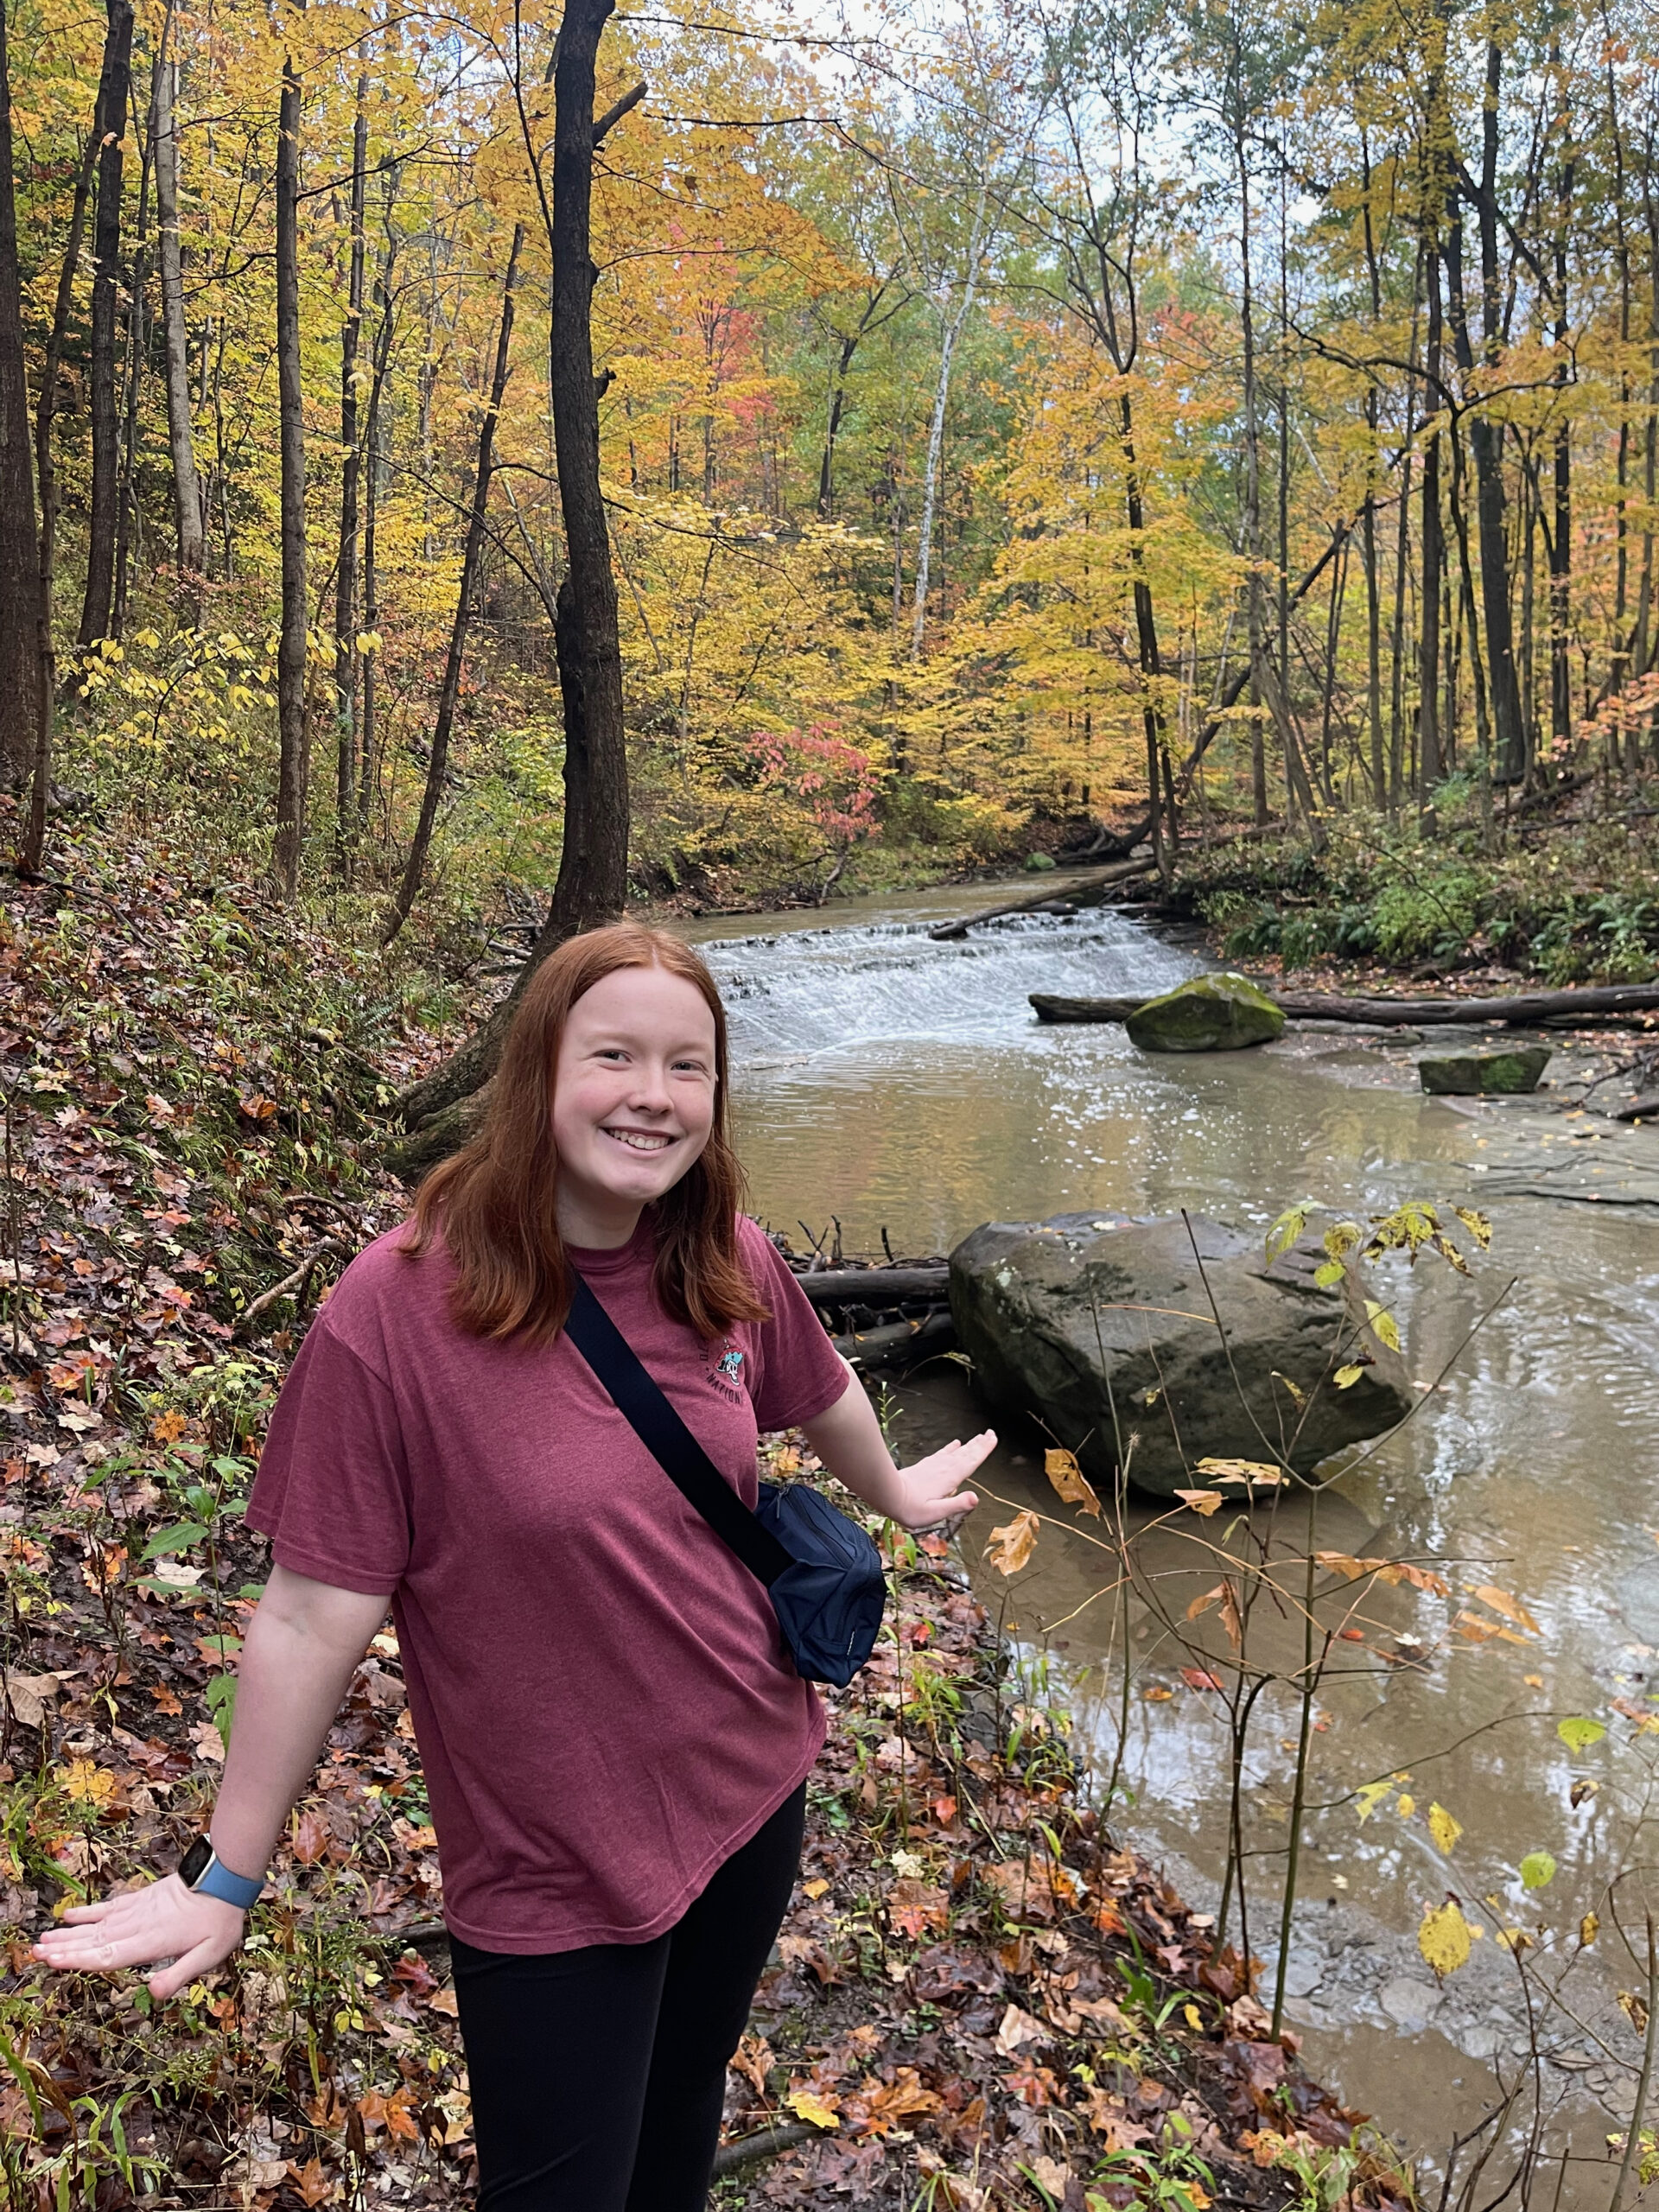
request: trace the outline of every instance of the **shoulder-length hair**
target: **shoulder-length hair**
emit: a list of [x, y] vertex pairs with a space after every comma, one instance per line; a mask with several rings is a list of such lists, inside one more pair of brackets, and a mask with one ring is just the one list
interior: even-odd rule
[[728, 1023], [710, 970], [695, 951], [666, 932], [625, 921], [569, 938], [543, 962], [527, 987], [508, 1032], [481, 1122], [468, 1143], [431, 1171], [420, 1186], [403, 1250], [417, 1257], [441, 1239], [455, 1267], [449, 1306], [457, 1326], [479, 1336], [545, 1343], [556, 1337], [569, 1313], [574, 1286], [556, 1213], [559, 1165], [552, 1129], [552, 1090], [564, 1026], [575, 1002], [603, 978], [620, 969], [656, 967], [693, 985], [713, 1015], [715, 1043], [714, 1122], [706, 1147], [685, 1175], [654, 1205], [658, 1248], [652, 1285], [664, 1310], [706, 1338], [717, 1338], [735, 1321], [768, 1319], [739, 1250], [737, 1221], [743, 1178], [728, 1134]]

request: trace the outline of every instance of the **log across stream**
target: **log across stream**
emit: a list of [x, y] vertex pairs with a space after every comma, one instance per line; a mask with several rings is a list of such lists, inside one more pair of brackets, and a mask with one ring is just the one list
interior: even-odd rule
[[[1592, 1027], [1610, 1020], [1659, 1014], [1659, 983], [1518, 993], [1486, 998], [1404, 998], [1279, 992], [1270, 994], [1292, 1021], [1321, 1020], [1369, 1027], [1487, 1026], [1529, 1027], [1553, 1023]], [[1122, 1023], [1147, 1002], [1147, 995], [1077, 996], [1037, 992], [1027, 996], [1040, 1021], [1052, 1023], [1104, 1024]]]

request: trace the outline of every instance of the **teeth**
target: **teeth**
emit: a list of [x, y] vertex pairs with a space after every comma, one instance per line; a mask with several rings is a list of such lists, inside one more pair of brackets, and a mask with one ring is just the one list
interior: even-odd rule
[[667, 1147], [671, 1140], [665, 1136], [650, 1133], [640, 1133], [610, 1129], [604, 1132], [613, 1140], [636, 1151], [658, 1151]]

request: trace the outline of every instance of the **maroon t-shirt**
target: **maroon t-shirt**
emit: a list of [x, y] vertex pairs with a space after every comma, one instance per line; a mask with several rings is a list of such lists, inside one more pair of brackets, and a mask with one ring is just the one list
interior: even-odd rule
[[[804, 1777], [823, 1740], [822, 1709], [785, 1654], [767, 1593], [685, 1501], [563, 1333], [550, 1346], [481, 1340], [455, 1327], [447, 1306], [451, 1264], [441, 1249], [411, 1261], [395, 1231], [373, 1242], [346, 1269], [308, 1333], [276, 1404], [247, 1516], [286, 1569], [346, 1589], [391, 1597], [437, 1837], [448, 1925], [466, 1942], [499, 1952], [536, 1953], [652, 1938], [676, 1923], [722, 1861], [749, 1839]], [[838, 1401], [849, 1379], [812, 1309], [770, 1242], [752, 1221], [740, 1222], [740, 1247], [771, 1319], [710, 1344], [665, 1314], [651, 1292], [653, 1235], [648, 1211], [626, 1248], [570, 1255], [659, 1385], [745, 1502], [757, 1498], [756, 1433], [810, 1420]]]

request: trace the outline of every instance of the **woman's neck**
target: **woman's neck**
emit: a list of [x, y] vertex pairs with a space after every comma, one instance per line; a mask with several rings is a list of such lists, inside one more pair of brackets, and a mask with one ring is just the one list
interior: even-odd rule
[[636, 1230], [645, 1206], [604, 1193], [574, 1191], [561, 1187], [555, 1207], [560, 1236], [567, 1245], [590, 1250], [614, 1250], [628, 1244]]

